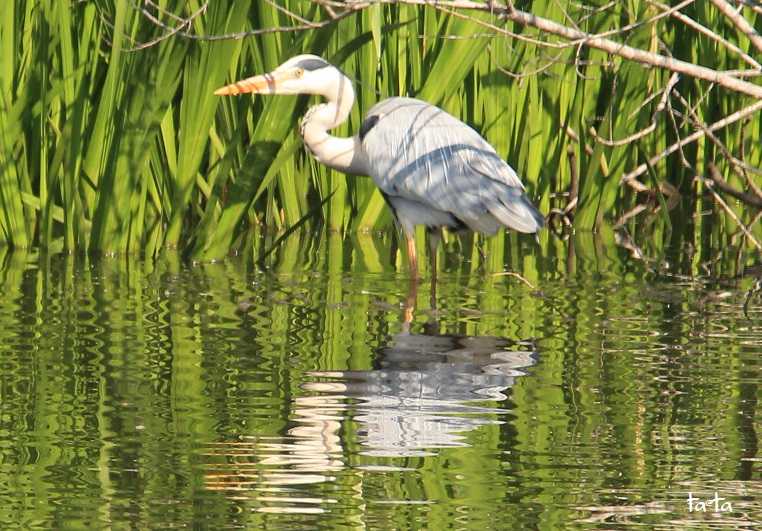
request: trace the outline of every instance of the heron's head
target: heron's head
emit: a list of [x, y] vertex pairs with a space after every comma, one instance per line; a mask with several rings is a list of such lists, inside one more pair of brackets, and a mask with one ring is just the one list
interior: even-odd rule
[[215, 90], [215, 95], [236, 95], [244, 93], [275, 94], [317, 94], [326, 95], [335, 91], [336, 86], [344, 76], [337, 68], [318, 56], [306, 54], [296, 56], [288, 60], [269, 73], [248, 78]]

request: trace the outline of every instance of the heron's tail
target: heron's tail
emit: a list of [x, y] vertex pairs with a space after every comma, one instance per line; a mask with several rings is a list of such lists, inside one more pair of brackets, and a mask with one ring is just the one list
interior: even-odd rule
[[521, 188], [513, 186], [501, 186], [502, 190], [490, 201], [487, 207], [490, 213], [503, 225], [514, 230], [525, 233], [535, 233], [544, 227], [544, 217], [528, 198]]

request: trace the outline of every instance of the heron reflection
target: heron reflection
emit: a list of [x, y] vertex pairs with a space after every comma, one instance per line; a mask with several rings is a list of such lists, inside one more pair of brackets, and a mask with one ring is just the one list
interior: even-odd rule
[[[377, 351], [373, 367], [367, 370], [310, 372], [301, 387], [303, 393], [291, 400], [289, 417], [290, 427], [281, 435], [264, 437], [252, 434], [234, 442], [210, 445], [207, 454], [210, 458], [205, 478], [207, 489], [226, 491], [230, 497], [252, 499], [259, 503], [258, 512], [320, 514], [338, 500], [320, 485], [334, 482], [342, 475], [351, 473], [347, 457], [352, 454], [387, 458], [431, 455], [438, 449], [468, 446], [467, 434], [484, 426], [505, 423], [507, 391], [536, 363], [537, 355], [533, 342], [494, 337], [441, 334], [437, 322], [429, 322], [420, 333], [411, 333], [417, 282], [412, 282], [403, 314], [402, 330]], [[394, 464], [367, 462], [352, 467], [370, 471], [394, 469]], [[434, 308], [436, 297], [432, 282], [431, 301]]]
[[[282, 436], [246, 436], [237, 441], [211, 444], [206, 451], [210, 458], [205, 479], [207, 489], [226, 491], [230, 496], [254, 500], [260, 504], [258, 512], [316, 514], [324, 511], [337, 500], [324, 492], [320, 484], [333, 483], [341, 475], [349, 472], [347, 456], [351, 453], [374, 457], [400, 457], [432, 455], [437, 449], [468, 446], [466, 434], [481, 427], [505, 423], [507, 390], [536, 363], [536, 353], [531, 342], [511, 341], [498, 337], [442, 335], [431, 324], [421, 333], [403, 332], [392, 337], [387, 345], [378, 350], [373, 369], [358, 371], [311, 372], [310, 379], [301, 386], [305, 393], [293, 399], [290, 416], [291, 426]], [[391, 469], [388, 464], [380, 467], [371, 462], [358, 466], [368, 471]], [[359, 440], [360, 447], [347, 449], [347, 440]], [[348, 434], [349, 426], [356, 428], [356, 437]]]
[[400, 456], [430, 455], [433, 449], [468, 445], [463, 434], [484, 425], [504, 423], [500, 416], [508, 410], [493, 403], [502, 403], [507, 397], [505, 393], [526, 370], [537, 362], [531, 343], [509, 341], [498, 337], [443, 335], [426, 331], [420, 334], [404, 332], [393, 337], [388, 345], [379, 350], [376, 365], [372, 370], [356, 371], [312, 372], [315, 381], [304, 383], [303, 389], [317, 393], [332, 404], [338, 398], [347, 401], [354, 420], [360, 427], [358, 434], [362, 447], [360, 454], [376, 456]]

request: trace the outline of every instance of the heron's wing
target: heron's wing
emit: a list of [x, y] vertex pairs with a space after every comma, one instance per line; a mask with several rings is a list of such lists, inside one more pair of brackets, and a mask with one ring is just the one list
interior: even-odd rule
[[478, 133], [460, 121], [438, 108], [417, 100], [405, 98], [390, 98], [371, 108], [363, 125], [362, 143], [372, 176], [383, 192], [391, 197], [400, 197], [440, 211], [447, 212], [473, 229], [490, 233], [502, 225], [524, 232], [536, 232], [543, 224], [542, 216], [525, 196], [523, 186], [515, 172]]

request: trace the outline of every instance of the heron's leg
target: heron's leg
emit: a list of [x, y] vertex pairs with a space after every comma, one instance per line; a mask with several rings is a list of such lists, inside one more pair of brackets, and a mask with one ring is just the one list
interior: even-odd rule
[[429, 227], [427, 230], [429, 242], [429, 247], [431, 266], [431, 285], [430, 304], [432, 309], [435, 309], [436, 305], [436, 294], [437, 272], [437, 252], [438, 246], [442, 238], [442, 231], [441, 227]]
[[418, 266], [414, 235], [406, 234], [407, 242], [407, 251], [410, 269], [411, 269], [411, 274], [414, 279], [418, 279]]
[[410, 279], [408, 291], [403, 312], [403, 332], [409, 332], [409, 328], [413, 318], [417, 296], [418, 279], [415, 277], [411, 277]]

